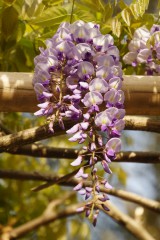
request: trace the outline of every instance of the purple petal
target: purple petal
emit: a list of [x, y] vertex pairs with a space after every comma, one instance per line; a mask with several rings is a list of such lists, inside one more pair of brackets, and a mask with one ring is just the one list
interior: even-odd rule
[[103, 102], [103, 98], [101, 94], [98, 92], [95, 91], [91, 92], [86, 93], [85, 97], [84, 95], [83, 104], [87, 107], [89, 107], [95, 105], [99, 105]]
[[78, 191], [82, 189], [83, 185], [83, 183], [81, 182], [73, 188], [73, 190]]
[[85, 187], [86, 191], [90, 193], [92, 192], [93, 188], [89, 187]]
[[103, 159], [101, 163], [106, 173], [107, 172], [109, 174], [113, 173], [112, 172], [109, 167], [107, 163], [106, 164], [106, 160], [105, 162]]
[[111, 78], [109, 81], [109, 87], [112, 88], [119, 90], [122, 86], [122, 80], [118, 77], [113, 77], [115, 78]]
[[53, 96], [53, 94], [48, 92], [45, 92], [44, 90], [43, 95], [47, 98], [49, 98]]
[[103, 209], [106, 211], [110, 211], [110, 209], [104, 204], [102, 204]]
[[77, 192], [81, 195], [85, 195], [86, 193], [85, 189], [82, 189]]
[[84, 114], [83, 115], [83, 116], [85, 120], [89, 120], [90, 116], [90, 114], [88, 113]]
[[44, 114], [44, 109], [41, 109], [37, 111], [33, 114], [36, 116], [43, 116]]
[[105, 148], [109, 150], [111, 149], [112, 150], [116, 153], [120, 151], [121, 149], [121, 140], [118, 138], [113, 138], [109, 140], [106, 145]]
[[81, 164], [82, 160], [82, 156], [78, 156], [78, 158], [74, 160], [71, 164], [73, 166], [79, 166]]
[[78, 212], [83, 212], [85, 209], [85, 207], [80, 207], [75, 210]]
[[77, 74], [79, 78], [84, 79], [85, 77], [85, 76], [89, 75], [90, 77], [93, 73], [94, 75], [94, 68], [92, 64], [86, 61], [82, 61], [84, 62], [79, 63], [78, 67]]
[[84, 88], [84, 89], [88, 89], [88, 85], [89, 86], [87, 82], [81, 82], [83, 81], [79, 82], [80, 86]]
[[101, 93], [103, 93], [107, 92], [108, 89], [108, 85], [106, 81], [100, 78], [96, 78], [92, 80], [89, 84], [89, 90], [92, 91], [97, 91]]
[[83, 122], [81, 123], [80, 124], [80, 125], [83, 130], [87, 130], [87, 129], [89, 125], [89, 123], [87, 122]]
[[73, 127], [66, 131], [67, 134], [72, 134], [76, 133], [79, 129], [79, 124], [75, 124]]
[[105, 186], [106, 189], [112, 189], [113, 188], [107, 181], [104, 186]]

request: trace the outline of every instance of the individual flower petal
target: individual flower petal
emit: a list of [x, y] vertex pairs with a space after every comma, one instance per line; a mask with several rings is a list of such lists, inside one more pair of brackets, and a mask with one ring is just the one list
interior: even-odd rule
[[121, 140], [118, 138], [113, 138], [109, 140], [105, 146], [106, 149], [110, 150], [110, 149], [114, 151], [116, 153], [120, 151], [121, 149]]
[[106, 67], [99, 67], [96, 72], [96, 77], [100, 78], [107, 79], [108, 75], [109, 77], [110, 72], [110, 68]]
[[117, 90], [114, 89], [110, 89], [104, 96], [104, 100], [111, 104], [115, 104], [118, 100]]
[[93, 91], [91, 92], [86, 93], [85, 97], [84, 95], [83, 103], [86, 107], [90, 107], [94, 105], [99, 105], [103, 102], [103, 98], [101, 94], [99, 92]]
[[76, 211], [79, 212], [83, 212], [85, 209], [86, 208], [82, 206], [82, 207], [77, 208]]
[[67, 134], [72, 134], [76, 133], [79, 129], [79, 124], [75, 124], [73, 127], [66, 131]]
[[137, 62], [140, 63], [147, 63], [148, 61], [149, 56], [151, 59], [152, 53], [150, 49], [143, 49], [142, 51], [141, 49], [137, 56]]
[[109, 167], [107, 163], [105, 162], [107, 161], [102, 160], [101, 165], [102, 163], [103, 168], [105, 171], [106, 172], [109, 174], [113, 173], [112, 172]]
[[112, 88], [113, 88], [117, 90], [121, 89], [122, 85], [122, 80], [118, 77], [114, 77], [115, 78], [111, 78], [109, 81], [109, 87]]
[[87, 82], [84, 82], [80, 81], [79, 84], [82, 88], [87, 89], [88, 89], [88, 85], [89, 86]]
[[89, 90], [92, 91], [97, 91], [101, 93], [105, 93], [108, 89], [108, 85], [106, 81], [100, 78], [94, 78], [89, 84]]
[[128, 53], [124, 55], [123, 60], [126, 64], [131, 64], [135, 62], [137, 58], [137, 54], [139, 53], [136, 52], [128, 52]]
[[70, 164], [73, 166], [79, 166], [81, 164], [82, 160], [82, 156], [79, 155], [77, 158], [78, 159], [76, 159]]
[[85, 189], [82, 189], [77, 192], [81, 195], [85, 195], [86, 193]]
[[68, 78], [67, 76], [66, 83], [67, 87], [72, 90], [76, 89], [78, 85], [78, 79], [77, 78], [73, 76], [69, 76]]
[[137, 29], [136, 30], [134, 33], [134, 38], [138, 38], [139, 40], [142, 39], [148, 39], [150, 37], [150, 33], [148, 29], [144, 27], [141, 27]]
[[73, 189], [73, 190], [78, 191], [82, 189], [83, 185], [83, 183], [81, 181], [80, 183], [76, 185]]
[[90, 76], [94, 74], [94, 69], [93, 65], [89, 62], [85, 61], [81, 62], [78, 64], [78, 66], [77, 73], [78, 77], [82, 79], [89, 78]]
[[103, 125], [107, 126], [111, 124], [111, 120], [112, 120], [110, 115], [111, 114], [107, 113], [107, 111], [105, 111], [98, 113], [96, 116], [95, 120], [95, 124], [98, 126], [102, 126]]
[[83, 122], [81, 123], [80, 124], [80, 125], [83, 130], [87, 130], [89, 126], [89, 122]]
[[104, 186], [105, 186], [106, 189], [112, 189], [113, 188], [107, 181]]
[[110, 211], [110, 209], [104, 204], [102, 204], [103, 209], [106, 211]]
[[114, 65], [114, 62], [113, 57], [106, 55], [102, 55], [104, 56], [99, 56], [97, 59], [97, 66], [99, 67], [103, 66], [104, 67], [110, 67]]

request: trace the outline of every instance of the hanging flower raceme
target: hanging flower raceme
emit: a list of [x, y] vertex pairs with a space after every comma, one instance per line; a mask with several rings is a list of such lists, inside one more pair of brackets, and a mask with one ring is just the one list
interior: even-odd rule
[[160, 25], [155, 25], [155, 23], [149, 31], [146, 27], [141, 27], [136, 30], [131, 41], [128, 46], [129, 50], [129, 51], [123, 58], [123, 59], [125, 63], [134, 66], [132, 67], [144, 66], [140, 68], [143, 72], [143, 68], [144, 70], [143, 74], [152, 75], [160, 75]]
[[[97, 217], [99, 212], [98, 205], [100, 205], [106, 210], [108, 210], [106, 203], [108, 196], [100, 191], [101, 187], [111, 188], [107, 180], [98, 175], [100, 162], [105, 172], [109, 174], [111, 173], [109, 166], [110, 162], [115, 159], [116, 153], [120, 151], [121, 145], [121, 141], [119, 138], [124, 127], [124, 119], [125, 111], [123, 108], [124, 98], [124, 94], [121, 89], [122, 85], [122, 73], [121, 64], [119, 61], [119, 52], [111, 35], [101, 35], [99, 25], [78, 21], [72, 24], [66, 23], [62, 23], [54, 36], [46, 41], [47, 49], [40, 49], [41, 54], [35, 58], [35, 71], [33, 83], [40, 104], [37, 106], [41, 109], [34, 114], [39, 116], [46, 115], [49, 124], [49, 128], [53, 133], [54, 121], [58, 121], [61, 127], [65, 128], [63, 121], [65, 117], [72, 120], [78, 120], [70, 129], [66, 131], [69, 135], [69, 141], [81, 143], [84, 151], [80, 151], [77, 157], [71, 164], [73, 166], [78, 166], [79, 168], [75, 177], [78, 181], [78, 185], [74, 187], [75, 191], [84, 196], [87, 202], [83, 209], [86, 213], [86, 216], [92, 219], [93, 225], [96, 225]], [[86, 180], [90, 182], [90, 186], [86, 188], [85, 183]], [[90, 172], [87, 171], [90, 167]]]

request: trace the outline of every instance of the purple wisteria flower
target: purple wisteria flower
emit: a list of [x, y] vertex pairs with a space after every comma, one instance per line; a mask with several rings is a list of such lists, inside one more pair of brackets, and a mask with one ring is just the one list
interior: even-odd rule
[[144, 68], [144, 74], [149, 75], [160, 75], [160, 62], [159, 64], [160, 56], [160, 25], [158, 25], [154, 24], [150, 30], [144, 27], [141, 27], [136, 30], [131, 41], [128, 46], [129, 50], [129, 51], [123, 58], [123, 59], [125, 63], [133, 66], [134, 67], [143, 66], [142, 71]]
[[[99, 176], [96, 164], [100, 162], [105, 172], [111, 175], [111, 170], [109, 167], [110, 162], [115, 159], [118, 151], [120, 151], [121, 141], [119, 138], [124, 127], [124, 119], [125, 111], [123, 107], [124, 101], [124, 94], [121, 89], [123, 80], [122, 75], [122, 69], [119, 56], [119, 51], [114, 44], [113, 38], [110, 34], [103, 35], [100, 31], [99, 25], [89, 22], [77, 21], [72, 24], [66, 23], [62, 23], [54, 36], [46, 41], [46, 49], [41, 48], [40, 53], [35, 59], [35, 71], [33, 81], [34, 89], [40, 104], [38, 104], [39, 110], [34, 114], [38, 116], [46, 116], [49, 123], [49, 130], [53, 133], [54, 122], [58, 121], [61, 128], [65, 129], [63, 121], [64, 118], [70, 119], [73, 124], [73, 126], [65, 132], [70, 135], [69, 141], [83, 143], [83, 146], [77, 157], [70, 165], [78, 167], [75, 177], [79, 182], [73, 189], [83, 196], [85, 200], [89, 200], [84, 207], [78, 211], [85, 210], [86, 216], [90, 218], [95, 226], [99, 212], [98, 207], [99, 203], [104, 209], [108, 211], [107, 204], [108, 196], [100, 192], [101, 186], [110, 189], [111, 187], [107, 180]], [[136, 42], [135, 50], [141, 46], [145, 46], [145, 42], [143, 38], [145, 32], [146, 36], [145, 41], [148, 35], [146, 30], [141, 30], [136, 33], [136, 38], [141, 38], [141, 43]], [[85, 186], [85, 180], [90, 181], [90, 187]], [[158, 53], [160, 58], [160, 46], [157, 44]], [[143, 59], [143, 51], [139, 57], [139, 59]], [[132, 60], [135, 61], [135, 56], [132, 52]], [[101, 132], [103, 132], [107, 141], [103, 138]], [[147, 52], [149, 58], [151, 52]], [[152, 29], [152, 31], [158, 31], [156, 27], [156, 30]], [[90, 173], [88, 170], [90, 166]]]

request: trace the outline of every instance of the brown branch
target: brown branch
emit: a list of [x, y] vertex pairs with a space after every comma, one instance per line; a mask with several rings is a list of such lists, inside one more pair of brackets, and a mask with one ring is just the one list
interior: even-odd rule
[[[32, 173], [24, 172], [20, 171], [0, 170], [0, 178], [6, 179], [25, 180], [43, 181], [47, 182], [44, 184], [48, 184], [48, 187], [55, 184], [58, 184], [66, 186], [74, 186], [79, 182], [75, 179], [70, 179], [74, 176], [75, 172], [75, 171], [62, 177], [60, 176], [47, 175], [34, 172]], [[152, 200], [146, 198], [133, 193], [122, 190], [111, 189], [107, 189], [102, 187], [99, 189], [103, 192], [113, 196], [118, 197], [127, 201], [133, 202], [138, 204], [151, 210], [157, 212], [155, 213], [160, 213], [160, 202], [159, 202]], [[86, 182], [85, 181], [84, 186], [91, 186], [91, 182]], [[44, 185], [39, 185], [42, 186]]]
[[77, 210], [76, 210], [80, 205], [81, 204], [77, 204], [66, 208], [58, 212], [58, 213], [54, 211], [50, 211], [50, 212], [46, 209], [42, 215], [22, 225], [18, 227], [17, 227], [7, 234], [8, 240], [15, 239], [19, 238], [23, 236], [31, 231], [32, 231], [40, 227], [48, 224], [57, 220], [58, 219], [60, 219], [75, 215], [76, 213], [77, 215]]
[[[17, 149], [8, 151], [7, 152], [12, 154], [25, 155], [37, 157], [56, 158], [61, 159], [59, 158], [72, 159], [76, 158], [79, 151], [79, 150], [68, 148], [60, 148], [50, 147], [40, 144], [34, 144], [30, 145], [27, 145]], [[121, 153], [117, 154], [117, 158], [112, 162], [121, 162], [136, 163], [140, 163], [159, 164], [160, 162], [160, 153], [156, 152], [135, 152], [130, 151], [126, 152], [119, 152]], [[83, 153], [85, 153], [84, 150]]]
[[[53, 135], [48, 129], [48, 125], [44, 125], [39, 127], [36, 127], [21, 131], [17, 133], [4, 136], [0, 138], [0, 152], [7, 151], [9, 151], [17, 147], [18, 147], [44, 139], [51, 137], [57, 136], [63, 134], [65, 134], [65, 131], [60, 128], [57, 122], [55, 125], [55, 132]], [[157, 118], [144, 117], [140, 117], [126, 116], [126, 125], [125, 129], [135, 130], [139, 130], [155, 132], [160, 132], [160, 120]], [[73, 121], [67, 120], [64, 122], [67, 130], [69, 128], [73, 125]]]
[[[160, 202], [143, 197], [137, 194], [133, 193], [123, 190], [118, 190], [114, 188], [110, 189], [107, 189], [103, 187], [100, 187], [100, 191], [107, 194], [120, 198], [124, 200], [138, 204], [153, 211], [157, 213], [160, 213]], [[77, 181], [73, 179], [69, 181], [69, 184], [72, 184], [74, 187], [77, 183]], [[90, 186], [92, 185], [88, 182], [86, 182], [85, 181], [84, 186]]]
[[[22, 236], [23, 236], [29, 232], [34, 230], [42, 226], [46, 225], [59, 219], [74, 215], [79, 213], [81, 212], [77, 212], [77, 208], [81, 205], [79, 204], [75, 205], [70, 206], [72, 207], [68, 207], [61, 211], [57, 213], [56, 213], [52, 211], [47, 211], [47, 208], [42, 215], [18, 227], [5, 234], [5, 237], [8, 237], [9, 240], [14, 239], [16, 239]], [[130, 217], [120, 211], [113, 204], [109, 203], [106, 205], [110, 207], [110, 211], [104, 211], [101, 206], [98, 206], [100, 210], [104, 212], [119, 224], [127, 229], [134, 236], [138, 239], [143, 240], [155, 240], [143, 227]]]
[[[65, 131], [61, 129], [58, 123], [55, 123], [55, 128], [56, 130], [54, 134], [49, 131], [49, 129], [48, 124], [38, 127], [36, 127], [24, 130], [17, 133], [7, 135], [0, 138], [0, 152], [7, 151], [8, 151], [19, 146], [21, 146], [41, 140], [60, 135], [65, 133]], [[66, 119], [65, 124], [66, 128], [69, 128], [71, 125], [71, 121], [67, 120]], [[72, 123], [73, 125], [73, 122]]]
[[106, 212], [99, 204], [98, 208], [108, 215], [119, 224], [129, 231], [132, 235], [136, 237], [136, 239], [143, 240], [154, 240], [156, 239], [152, 237], [146, 229], [134, 220], [134, 219], [127, 215], [123, 213], [115, 206], [109, 202], [108, 204], [107, 202], [107, 206], [111, 210]]
[[26, 145], [22, 147], [8, 151], [5, 151], [12, 154], [13, 154], [37, 157], [55, 158], [59, 158], [74, 159], [77, 155], [79, 151], [79, 150], [68, 148], [61, 148], [51, 147], [40, 144], [29, 144], [31, 145]]

